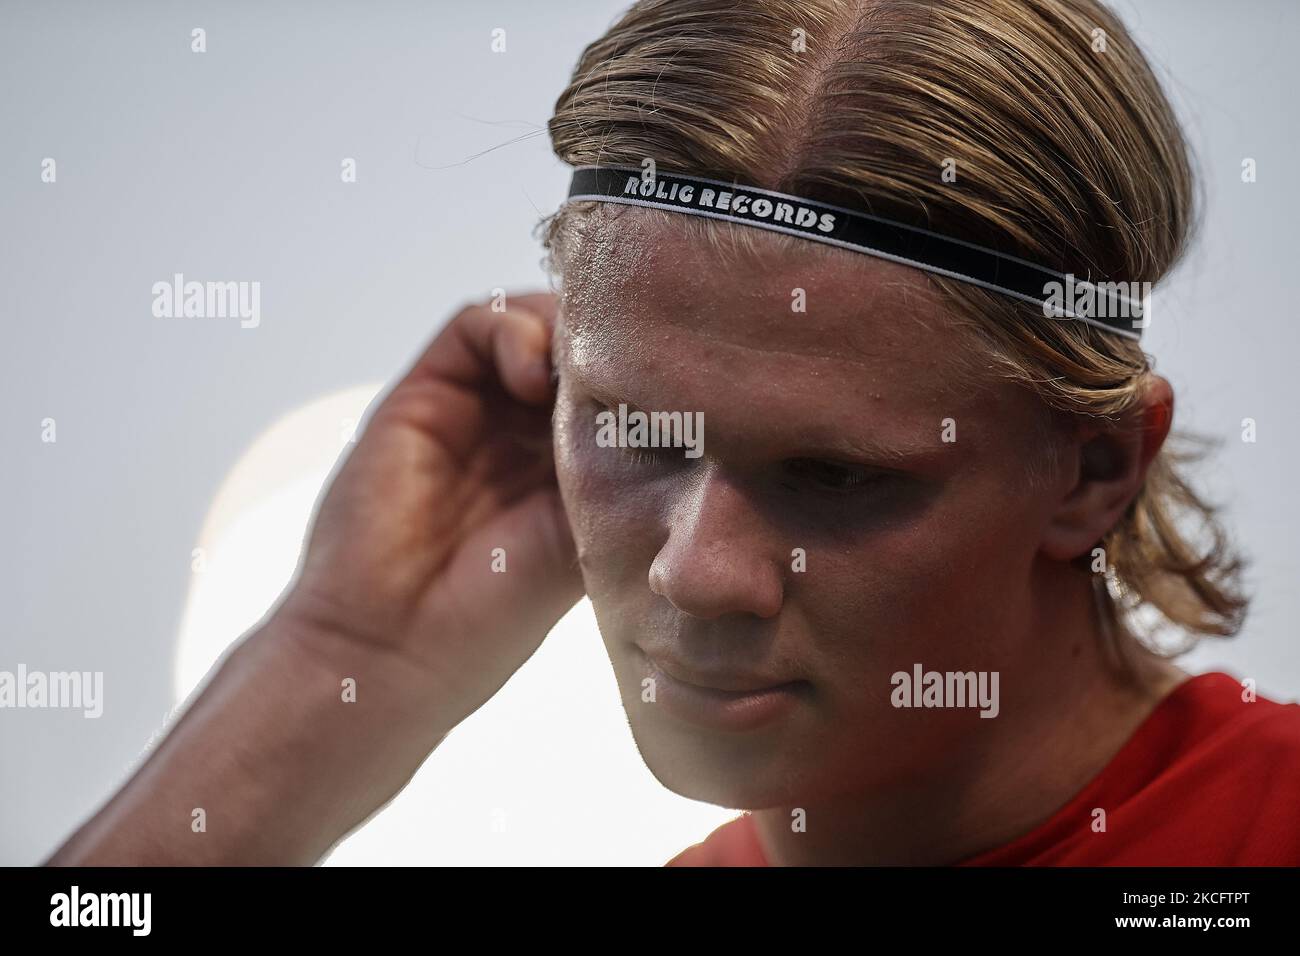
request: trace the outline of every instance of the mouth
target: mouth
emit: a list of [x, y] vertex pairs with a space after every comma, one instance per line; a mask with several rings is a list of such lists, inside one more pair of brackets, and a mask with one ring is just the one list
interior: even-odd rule
[[811, 692], [811, 685], [805, 680], [785, 681], [746, 671], [705, 670], [662, 655], [651, 655], [637, 645], [636, 650], [645, 675], [652, 680], [653, 701], [675, 716], [698, 726], [739, 732], [754, 730], [768, 725], [788, 715]]

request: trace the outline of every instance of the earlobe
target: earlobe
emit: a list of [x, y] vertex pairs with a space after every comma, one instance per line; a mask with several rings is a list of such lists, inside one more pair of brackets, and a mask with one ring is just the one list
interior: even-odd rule
[[1115, 525], [1141, 489], [1151, 463], [1167, 438], [1172, 421], [1173, 396], [1167, 380], [1153, 375], [1141, 402], [1114, 425], [1085, 427], [1076, 437], [1074, 460], [1078, 462], [1077, 479], [1061, 499], [1045, 530], [1041, 551], [1053, 560], [1070, 561], [1090, 551]]

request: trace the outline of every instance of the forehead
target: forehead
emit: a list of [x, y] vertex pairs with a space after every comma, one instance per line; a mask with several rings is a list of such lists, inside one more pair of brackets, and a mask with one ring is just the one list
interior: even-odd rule
[[862, 254], [744, 226], [631, 207], [615, 207], [614, 214], [597, 217], [565, 267], [561, 349], [567, 366], [584, 380], [608, 386], [661, 385], [693, 392], [702, 378], [733, 392], [748, 388], [792, 398], [833, 389], [852, 399], [868, 397], [900, 413], [910, 408], [927, 416], [937, 407], [953, 408], [967, 393], [968, 363], [960, 359], [965, 337], [921, 272]]

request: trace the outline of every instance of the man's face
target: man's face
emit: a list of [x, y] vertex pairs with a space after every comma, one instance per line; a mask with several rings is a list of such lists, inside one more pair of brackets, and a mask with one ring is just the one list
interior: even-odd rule
[[[900, 670], [999, 671], [1004, 692], [1039, 663], [1030, 626], [1032, 573], [1052, 494], [1029, 487], [1024, 460], [1039, 429], [1033, 398], [991, 377], [980, 390], [963, 385], [956, 372], [964, 342], [915, 270], [810, 243], [781, 254], [759, 233], [759, 252], [719, 254], [675, 223], [655, 227], [631, 209], [597, 234], [567, 272], [557, 346], [560, 381], [555, 420], [556, 464], [585, 579], [637, 745], [655, 777], [677, 793], [729, 807], [756, 809], [914, 781], [979, 751], [1000, 721], [1015, 721], [1005, 702], [997, 719], [981, 719], [977, 710], [902, 709], [891, 706], [891, 675]], [[688, 458], [682, 448], [604, 447], [596, 415], [622, 403], [630, 410], [703, 413], [703, 455]]]

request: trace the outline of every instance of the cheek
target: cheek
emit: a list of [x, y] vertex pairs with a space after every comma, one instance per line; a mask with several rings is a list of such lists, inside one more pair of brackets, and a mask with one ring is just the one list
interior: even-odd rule
[[1032, 516], [976, 487], [949, 488], [907, 523], [874, 529], [847, 548], [828, 553], [809, 552], [808, 573], [792, 576], [791, 608], [798, 607], [819, 657], [834, 664], [827, 673], [842, 674], [850, 681], [867, 672], [887, 675], [917, 663], [966, 667], [1008, 652], [1018, 639], [1028, 597], [1035, 549]]
[[657, 494], [651, 483], [639, 480], [633, 465], [623, 461], [621, 449], [597, 447], [594, 438], [595, 426], [586, 427], [570, 413], [561, 418], [557, 415], [554, 442], [557, 480], [573, 532], [583, 573], [592, 596], [601, 591], [600, 582], [623, 582], [635, 578], [645, 587], [649, 566], [662, 542], [659, 528]]

